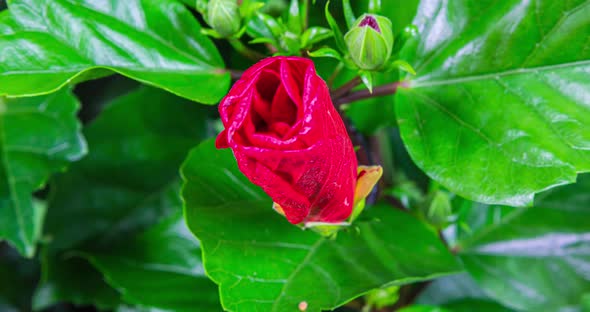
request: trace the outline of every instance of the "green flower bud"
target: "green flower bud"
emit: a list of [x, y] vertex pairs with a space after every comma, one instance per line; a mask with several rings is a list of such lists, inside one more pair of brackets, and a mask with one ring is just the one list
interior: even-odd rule
[[235, 34], [240, 30], [241, 22], [241, 18], [238, 5], [236, 0], [211, 0], [208, 2], [207, 13], [207, 21], [212, 28], [223, 37], [229, 37]]
[[394, 40], [391, 21], [387, 18], [382, 16], [371, 14], [365, 14], [358, 18], [353, 26], [344, 37], [346, 43], [352, 59], [359, 68], [365, 70], [376, 70], [383, 66], [388, 60], [392, 52]]
[[452, 213], [452, 209], [449, 196], [445, 193], [441, 191], [437, 191], [434, 195], [427, 210], [426, 216], [429, 222], [434, 225], [441, 228], [448, 222], [448, 218]]

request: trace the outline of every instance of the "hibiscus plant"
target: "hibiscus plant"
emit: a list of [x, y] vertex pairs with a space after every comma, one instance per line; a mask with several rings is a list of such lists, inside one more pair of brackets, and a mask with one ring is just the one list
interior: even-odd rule
[[590, 0], [96, 0], [0, 0], [0, 311], [205, 311], [292, 311], [425, 312], [590, 311], [590, 174], [590, 98]]

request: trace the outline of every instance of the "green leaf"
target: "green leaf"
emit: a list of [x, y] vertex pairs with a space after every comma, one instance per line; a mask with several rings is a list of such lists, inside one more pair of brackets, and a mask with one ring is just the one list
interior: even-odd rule
[[329, 11], [329, 7], [330, 1], [326, 1], [325, 12], [325, 16], [328, 23], [334, 35], [334, 37], [336, 44], [338, 48], [342, 53], [346, 53], [347, 50], [343, 35], [338, 25], [338, 24]]
[[429, 284], [425, 290], [421, 292], [415, 302], [419, 304], [441, 306], [453, 312], [472, 312], [476, 306], [478, 311], [487, 312], [512, 312], [512, 310], [503, 306], [489, 298], [483, 291], [467, 273], [461, 273], [440, 278]]
[[342, 2], [344, 18], [346, 23], [347, 29], [350, 30], [354, 24], [356, 20], [350, 4], [350, 0], [343, 0]]
[[577, 172], [590, 171], [590, 108], [588, 100], [590, 96], [590, 51], [586, 34], [590, 33], [590, 0], [558, 1], [548, 0], [531, 1], [511, 0], [498, 2], [493, 0], [477, 1], [460, 0], [456, 1], [428, 0], [422, 2], [414, 22], [418, 27], [421, 37], [407, 42], [399, 58], [409, 61], [418, 74], [408, 82], [409, 87], [399, 89], [396, 99], [396, 113], [403, 139], [413, 159], [430, 177], [461, 196], [480, 202], [518, 206], [530, 204], [535, 193], [557, 185], [574, 182]]
[[370, 14], [371, 13], [379, 14], [381, 10], [381, 0], [369, 0], [368, 10]]
[[501, 305], [496, 302], [484, 300], [476, 299], [465, 299], [459, 301], [453, 302], [443, 306], [443, 307], [451, 312], [472, 312], [476, 307], [478, 312], [516, 312], [516, 311], [505, 307]]
[[309, 48], [313, 45], [326, 39], [330, 38], [334, 35], [331, 30], [327, 28], [314, 26], [309, 28], [302, 34], [301, 39], [301, 46], [304, 48]]
[[373, 89], [373, 73], [369, 71], [360, 71], [359, 73], [359, 77], [360, 77], [362, 82], [368, 90], [372, 93]]
[[101, 115], [84, 129], [90, 150], [87, 157], [71, 166], [70, 170], [52, 180], [52, 192], [44, 231], [49, 240], [43, 267], [45, 277], [36, 297], [36, 306], [43, 307], [62, 301], [71, 301], [81, 304], [95, 303], [106, 308], [113, 308], [119, 304], [119, 293], [103, 281], [102, 275], [85, 260], [76, 256], [80, 250], [87, 252], [107, 252], [126, 237], [133, 237], [137, 231], [150, 226], [179, 207], [180, 201], [178, 194], [178, 169], [188, 150], [199, 142], [205, 133], [204, 107], [157, 89], [143, 87], [109, 103]]
[[277, 21], [272, 17], [262, 13], [258, 13], [251, 18], [247, 24], [246, 30], [249, 35], [254, 38], [250, 43], [257, 43], [268, 42], [272, 44], [276, 47], [279, 47], [278, 38], [282, 31]]
[[181, 2], [185, 5], [189, 7], [194, 8], [196, 7], [196, 4], [198, 0], [180, 0], [180, 2]]
[[272, 201], [258, 188], [253, 185], [240, 173], [230, 150], [216, 150], [211, 140], [192, 150], [181, 171], [185, 181], [183, 192], [186, 219], [189, 227], [201, 241], [206, 272], [220, 287], [221, 300], [224, 308], [230, 311], [295, 311], [301, 302], [307, 302], [308, 312], [334, 308], [374, 288], [386, 285], [398, 285], [431, 278], [461, 269], [458, 263], [437, 237], [435, 233], [409, 214], [383, 205], [372, 207], [362, 215], [368, 220], [356, 222], [351, 228], [341, 231], [335, 240], [326, 239], [311, 231], [304, 231], [290, 224], [281, 216], [272, 210]]
[[303, 16], [300, 13], [299, 1], [297, 0], [291, 0], [290, 6], [289, 7], [287, 23], [287, 28], [293, 33], [298, 35], [302, 33], [302, 20]]
[[400, 70], [404, 71], [412, 75], [416, 75], [416, 73], [415, 71], [410, 64], [403, 60], [394, 60], [390, 65], [391, 68], [396, 68]]
[[[98, 69], [108, 69], [145, 83], [159, 87], [186, 98], [208, 104], [216, 103], [227, 91], [231, 76], [223, 70], [223, 62], [213, 43], [200, 32], [200, 27], [193, 16], [182, 4], [172, 0], [142, 0], [124, 1], [116, 5], [88, 0], [71, 1], [67, 0], [12, 0], [8, 6], [14, 21], [20, 25], [19, 30], [13, 34], [1, 36], [0, 41], [0, 93], [17, 96], [49, 93], [72, 81]], [[207, 83], [207, 88], [197, 87]]]
[[442, 305], [451, 302], [468, 298], [471, 299], [486, 299], [487, 297], [483, 291], [467, 273], [458, 274], [442, 277], [431, 282], [419, 295], [416, 300], [416, 303], [427, 305]]
[[178, 190], [178, 168], [189, 149], [198, 143], [205, 134], [204, 107], [157, 89], [143, 87], [115, 100], [107, 106], [100, 116], [83, 130], [90, 148], [89, 156], [73, 165], [68, 172], [57, 177], [52, 182], [52, 190], [44, 233], [50, 238], [42, 268], [44, 277], [35, 297], [35, 307], [45, 307], [63, 301], [72, 301], [78, 304], [96, 304], [104, 308], [112, 308], [120, 304], [120, 294], [103, 280], [102, 275], [85, 260], [78, 257], [80, 250], [108, 253], [124, 237], [133, 237], [134, 233], [155, 223], [163, 216], [171, 215], [180, 205]]
[[220, 311], [220, 306], [217, 287], [205, 276], [200, 257], [199, 243], [188, 229], [182, 216], [180, 203], [175, 214], [135, 238], [125, 241], [107, 252], [96, 252], [88, 251], [81, 254], [100, 270], [108, 283], [122, 294], [122, 300], [128, 303], [151, 308], [156, 308], [171, 311], [194, 311], [197, 306], [199, 311]]
[[[482, 288], [492, 297], [509, 307], [519, 310], [530, 311], [572, 309], [581, 304], [583, 296], [590, 291], [590, 276], [587, 269], [590, 265], [590, 210], [587, 209], [590, 202], [590, 175], [583, 175], [577, 184], [560, 187], [538, 196], [535, 202], [535, 207], [520, 209], [481, 231], [459, 242], [460, 255], [468, 271]], [[556, 287], [556, 281], [565, 281]]]
[[314, 58], [321, 57], [326, 57], [335, 59], [340, 60], [342, 60], [342, 57], [338, 51], [334, 49], [326, 47], [324, 47], [308, 53], [310, 57], [316, 57]]
[[17, 31], [18, 25], [15, 23], [10, 14], [9, 11], [4, 11], [0, 12], [0, 35], [8, 35], [13, 33]]
[[508, 206], [488, 205], [481, 203], [474, 202], [460, 198], [454, 198], [453, 203], [458, 211], [457, 214], [457, 231], [456, 236], [459, 241], [463, 240], [487, 230], [487, 229], [503, 222], [503, 219], [507, 218], [514, 213], [518, 213], [519, 209]]
[[480, 300], [468, 299], [466, 300], [459, 301], [451, 304], [439, 307], [438, 306], [422, 305], [416, 305], [404, 308], [398, 311], [401, 312], [471, 312], [475, 311], [482, 312], [515, 312], [494, 302]]
[[45, 233], [52, 237], [52, 247], [60, 249], [70, 248], [85, 240], [99, 236], [93, 244], [105, 244], [125, 233], [151, 224], [162, 215], [166, 215], [169, 208], [177, 201], [174, 187], [178, 180], [178, 169], [188, 150], [200, 142], [205, 135], [205, 107], [201, 106], [160, 90], [151, 88], [142, 88], [117, 99], [106, 108], [99, 117], [83, 130], [91, 150], [86, 158], [72, 166], [68, 172], [55, 178], [52, 183], [53, 191], [49, 204]]
[[413, 305], [415, 306], [410, 306], [399, 310], [399, 312], [452, 312], [452, 311], [442, 308], [434, 306], [420, 305]]
[[250, 21], [247, 26], [247, 30], [248, 34], [255, 38], [249, 43], [271, 43], [275, 48], [279, 50], [275, 55], [296, 55], [300, 48], [299, 36], [287, 30], [286, 26], [280, 21], [269, 15], [258, 12]]
[[10, 99], [0, 98], [0, 239], [6, 239], [24, 256], [33, 257], [45, 213], [44, 206], [34, 204], [31, 193], [43, 186], [50, 175], [64, 169], [69, 162], [79, 159], [86, 153], [86, 145], [79, 130], [80, 126], [76, 117], [79, 103], [69, 90], [65, 89], [53, 94], [39, 97]]

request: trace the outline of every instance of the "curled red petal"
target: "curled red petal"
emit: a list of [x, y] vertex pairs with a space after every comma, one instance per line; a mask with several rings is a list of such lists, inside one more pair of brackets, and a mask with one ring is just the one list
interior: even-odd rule
[[232, 147], [240, 169], [254, 184], [259, 185], [281, 208], [290, 223], [312, 222], [342, 222], [352, 213], [357, 172], [357, 162], [352, 144], [340, 116], [331, 102], [329, 91], [325, 83], [316, 73], [311, 59], [296, 57], [273, 57], [265, 59], [248, 69], [220, 104], [219, 110], [225, 129], [217, 138], [217, 147]]

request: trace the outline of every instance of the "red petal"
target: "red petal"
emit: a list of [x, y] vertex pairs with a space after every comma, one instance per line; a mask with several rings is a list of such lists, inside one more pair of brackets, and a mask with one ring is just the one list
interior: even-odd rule
[[357, 163], [352, 144], [340, 116], [332, 104], [326, 84], [315, 72], [312, 62], [308, 59], [296, 57], [273, 57], [261, 61], [245, 72], [220, 105], [220, 113], [227, 130], [218, 135], [217, 143], [220, 147], [229, 145], [233, 150], [241, 171], [254, 183], [260, 186], [278, 204], [282, 207], [288, 220], [293, 223], [306, 222], [341, 222], [351, 214], [357, 174]]

